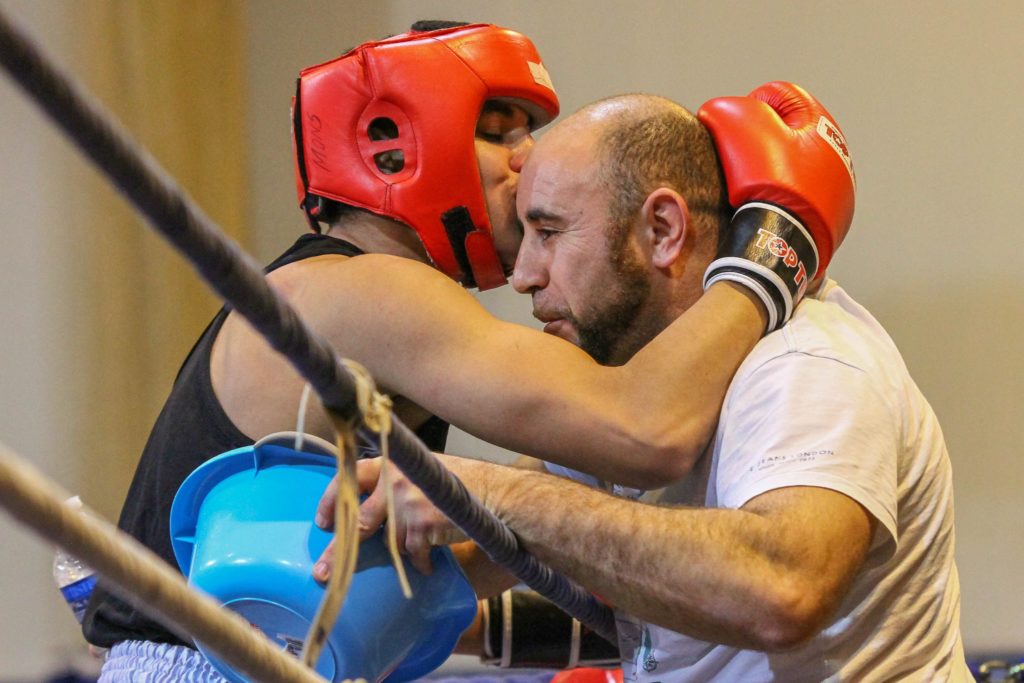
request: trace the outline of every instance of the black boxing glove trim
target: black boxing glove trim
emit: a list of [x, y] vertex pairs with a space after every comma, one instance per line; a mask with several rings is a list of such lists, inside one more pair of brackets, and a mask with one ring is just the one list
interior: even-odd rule
[[511, 590], [483, 602], [484, 634], [484, 656], [480, 660], [486, 664], [496, 664], [503, 668], [516, 667], [539, 668], [573, 668], [579, 666], [607, 666], [620, 664], [618, 647], [609, 643], [597, 634], [581, 626], [579, 621], [571, 618], [555, 605], [532, 591]]
[[727, 238], [720, 249], [718, 257], [709, 265], [704, 277], [705, 289], [720, 280], [731, 280], [749, 288], [763, 301], [768, 313], [766, 331], [770, 332], [785, 324], [817, 271], [818, 255], [816, 245], [808, 232], [798, 220], [780, 207], [760, 202], [752, 202], [741, 207], [734, 214]]

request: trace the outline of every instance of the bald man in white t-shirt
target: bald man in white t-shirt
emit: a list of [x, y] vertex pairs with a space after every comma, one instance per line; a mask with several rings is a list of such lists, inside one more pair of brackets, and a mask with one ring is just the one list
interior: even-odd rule
[[[683, 481], [663, 491], [647, 493], [556, 467], [545, 473], [441, 456], [471, 491], [510, 526], [531, 553], [615, 605], [625, 679], [647, 683], [762, 681], [970, 681], [959, 629], [959, 585], [954, 559], [952, 485], [949, 459], [935, 415], [910, 377], [894, 344], [878, 323], [833, 281], [816, 285], [789, 322], [760, 341], [740, 367], [729, 387], [713, 442]], [[657, 174], [653, 180], [635, 169], [644, 191], [616, 193], [619, 166], [639, 165], [643, 153], [661, 154], [650, 133], [693, 118], [667, 100], [631, 95], [589, 106], [555, 127], [537, 144], [523, 171], [517, 204], [526, 231], [512, 280], [517, 289], [530, 292], [548, 331], [574, 341], [612, 365], [645, 352], [642, 344], [695, 298], [709, 262], [707, 235], [690, 233], [668, 259], [658, 225], [696, 213], [699, 202], [690, 195], [683, 210]], [[447, 528], [441, 519], [426, 524], [424, 510], [408, 506], [396, 514], [407, 537], [443, 538]], [[616, 203], [639, 201], [644, 221], [616, 223]], [[629, 308], [606, 305], [608, 299], [633, 300]], [[364, 474], [378, 465], [364, 460]]]

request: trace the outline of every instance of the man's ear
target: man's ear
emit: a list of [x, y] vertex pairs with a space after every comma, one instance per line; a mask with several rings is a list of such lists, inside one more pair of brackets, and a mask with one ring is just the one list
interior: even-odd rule
[[676, 263], [684, 252], [689, 228], [689, 213], [686, 201], [678, 192], [668, 188], [658, 188], [649, 194], [642, 208], [642, 217], [648, 232], [648, 237], [652, 251], [652, 264], [659, 268], [667, 268]]

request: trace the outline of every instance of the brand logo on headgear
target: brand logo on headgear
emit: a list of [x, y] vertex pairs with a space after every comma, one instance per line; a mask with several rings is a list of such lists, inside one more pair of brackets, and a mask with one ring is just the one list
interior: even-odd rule
[[840, 130], [824, 116], [821, 116], [816, 129], [817, 133], [835, 150], [842, 160], [847, 169], [853, 183], [856, 187], [856, 180], [847, 143]]
[[763, 228], [759, 228], [756, 248], [766, 250], [773, 255], [781, 259], [784, 265], [791, 269], [795, 269], [794, 281], [798, 286], [798, 297], [801, 295], [807, 283], [807, 272], [805, 266], [793, 248], [781, 237]]
[[535, 82], [552, 90], [554, 90], [553, 85], [548, 72], [542, 63], [527, 61], [529, 69], [535, 81]]
[[309, 150], [312, 160], [317, 166], [326, 171], [330, 171], [327, 161], [327, 147], [323, 139], [322, 132], [323, 125], [321, 119], [315, 115], [309, 115], [306, 117], [309, 124], [310, 141]]

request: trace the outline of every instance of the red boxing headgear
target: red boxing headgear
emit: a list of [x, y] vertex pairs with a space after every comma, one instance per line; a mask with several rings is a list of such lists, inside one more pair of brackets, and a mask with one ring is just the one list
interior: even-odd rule
[[299, 202], [315, 231], [319, 231], [320, 198], [337, 201], [401, 221], [415, 230], [436, 267], [462, 284], [486, 289], [504, 284], [506, 279], [494, 245], [474, 144], [476, 125], [485, 101], [497, 99], [518, 105], [531, 115], [531, 130], [546, 124], [558, 115], [559, 103], [534, 45], [522, 34], [492, 25], [476, 24], [435, 31], [408, 33], [362, 45], [334, 60], [301, 71], [292, 112]]

